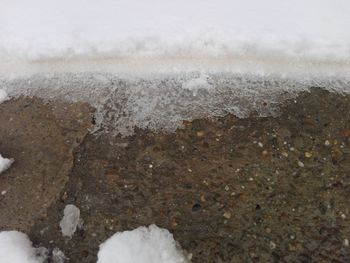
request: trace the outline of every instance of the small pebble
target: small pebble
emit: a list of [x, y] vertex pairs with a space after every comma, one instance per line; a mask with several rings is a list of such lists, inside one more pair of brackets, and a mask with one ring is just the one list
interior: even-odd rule
[[308, 152], [305, 152], [305, 157], [307, 158], [311, 158], [312, 157], [312, 153]]
[[194, 212], [198, 212], [201, 208], [201, 205], [199, 204], [194, 204], [192, 208], [193, 213]]
[[231, 212], [227, 211], [223, 214], [223, 216], [224, 218], [229, 219], [231, 218]]
[[151, 164], [150, 163], [149, 168], [153, 168], [153, 165]]
[[329, 140], [326, 140], [324, 144], [325, 146], [329, 146], [330, 144]]
[[174, 220], [171, 224], [172, 228], [176, 228], [178, 225], [179, 224], [175, 221]]
[[4, 190], [4, 191], [1, 192], [1, 195], [4, 195], [8, 192]]
[[344, 246], [348, 247], [349, 245], [349, 240], [348, 239], [344, 239], [343, 244]]
[[230, 189], [228, 185], [225, 186], [225, 191], [229, 191], [229, 189]]
[[272, 241], [270, 241], [270, 247], [271, 249], [275, 249], [276, 248], [276, 244]]
[[346, 215], [342, 213], [341, 216], [342, 219], [346, 219]]
[[298, 162], [298, 166], [302, 168], [305, 166], [303, 162], [299, 161]]
[[288, 157], [288, 153], [287, 152], [283, 152], [281, 153], [284, 157]]
[[263, 156], [267, 156], [268, 155], [268, 151], [266, 150], [265, 149], [262, 153]]
[[263, 143], [259, 142], [258, 141], [258, 145], [261, 149], [263, 147]]
[[204, 131], [198, 131], [197, 134], [198, 137], [201, 137], [205, 135]]

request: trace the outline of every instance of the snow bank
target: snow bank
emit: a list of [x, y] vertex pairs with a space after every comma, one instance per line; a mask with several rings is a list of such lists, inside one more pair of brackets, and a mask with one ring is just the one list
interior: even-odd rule
[[298, 71], [298, 65], [306, 66], [311, 64], [319, 68], [326, 67], [336, 72], [345, 66], [349, 69], [350, 49], [350, 2], [346, 0], [293, 0], [288, 1], [272, 0], [190, 0], [147, 0], [143, 1], [133, 0], [74, 0], [35, 0], [31, 1], [15, 0], [3, 0], [1, 4], [0, 17], [0, 72], [12, 75], [22, 74], [26, 71], [33, 73], [60, 71], [84, 71], [99, 70], [136, 72], [134, 70], [158, 72], [162, 71], [208, 69], [243, 71], [273, 73], [287, 70]]
[[97, 263], [174, 263], [189, 262], [182, 253], [175, 241], [172, 234], [167, 230], [159, 228], [154, 225], [147, 227], [140, 227], [134, 230], [121, 232], [115, 234], [101, 245], [98, 254], [98, 259]]
[[2, 157], [1, 153], [0, 155], [0, 174], [9, 168], [14, 161], [14, 159], [10, 159]]
[[25, 234], [15, 231], [4, 231], [0, 233], [0, 262], [3, 263], [43, 263], [45, 258], [44, 256], [37, 256], [37, 249], [32, 247], [32, 243]]
[[287, 98], [291, 98], [313, 86], [324, 87], [332, 91], [350, 93], [350, 1], [346, 0], [196, 0], [96, 0], [2, 0], [0, 12], [0, 90], [3, 86], [11, 97], [17, 97], [22, 95], [37, 96], [47, 99], [58, 99], [87, 102], [96, 108], [96, 129], [117, 134], [130, 135], [135, 127], [159, 130], [174, 131], [183, 121], [201, 117], [216, 117], [231, 113], [243, 118], [254, 110], [262, 116], [275, 114], [277, 105]]
[[60, 226], [62, 233], [63, 236], [72, 237], [81, 221], [80, 216], [80, 209], [75, 206], [71, 204], [67, 205], [64, 210], [64, 215], [61, 221], [60, 222]]

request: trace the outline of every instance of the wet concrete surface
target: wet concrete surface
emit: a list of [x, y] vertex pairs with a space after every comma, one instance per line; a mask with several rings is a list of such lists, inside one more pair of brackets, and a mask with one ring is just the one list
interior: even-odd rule
[[[184, 127], [173, 133], [154, 132], [147, 130], [136, 130], [134, 135], [126, 138], [103, 135], [98, 137], [88, 134], [74, 150], [73, 167], [61, 187], [51, 188], [54, 194], [43, 192], [41, 199], [45, 201], [47, 195], [49, 207], [43, 212], [31, 211], [36, 224], [29, 231], [21, 226], [23, 219], [10, 227], [27, 230], [35, 245], [50, 248], [59, 247], [72, 262], [95, 263], [99, 244], [115, 233], [154, 223], [170, 230], [183, 249], [192, 254], [192, 262], [350, 262], [350, 205], [350, 97], [314, 89], [309, 93], [303, 93], [299, 97], [284, 104], [279, 117], [250, 117], [242, 120], [232, 116], [208, 120], [202, 119], [184, 123]], [[59, 225], [66, 204], [73, 204], [80, 208], [83, 225], [71, 239], [62, 236]], [[20, 178], [15, 166], [0, 177], [13, 177], [12, 186], [17, 196], [38, 191], [31, 188], [16, 187], [15, 178]], [[4, 144], [2, 137], [0, 150], [17, 160], [20, 153], [15, 139]], [[13, 203], [1, 201], [1, 215], [10, 212], [13, 218], [21, 218], [21, 214], [12, 208]], [[23, 200], [26, 206], [33, 205], [34, 199]], [[1, 229], [8, 228], [8, 224], [1, 219]], [[1, 106], [3, 111], [12, 102]], [[56, 178], [57, 174], [49, 171], [51, 177]], [[47, 158], [52, 159], [48, 153]]]
[[73, 166], [73, 150], [88, 133], [87, 128], [92, 127], [91, 122], [93, 110], [87, 104], [45, 103], [39, 99], [21, 98], [0, 104], [0, 154], [16, 159], [11, 169], [0, 175], [0, 197], [0, 229], [16, 229], [28, 232], [37, 218], [45, 216], [48, 208], [58, 197], [69, 178], [69, 174]]

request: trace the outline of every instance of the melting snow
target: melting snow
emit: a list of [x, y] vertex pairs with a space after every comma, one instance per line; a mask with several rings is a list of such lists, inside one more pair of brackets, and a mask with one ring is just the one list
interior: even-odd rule
[[97, 1], [71, 0], [2, 0], [0, 11], [0, 88], [4, 86], [11, 97], [17, 97], [22, 95], [37, 96], [47, 99], [59, 99], [88, 102], [97, 109], [96, 118], [97, 128], [109, 132], [126, 135], [132, 134], [135, 127], [174, 131], [182, 121], [206, 116], [221, 116], [230, 112], [239, 117], [248, 116], [250, 112], [256, 111], [261, 115], [269, 115], [276, 112], [273, 107], [285, 99], [294, 97], [297, 93], [314, 86], [325, 87], [330, 90], [350, 93], [350, 0], [214, 0], [103, 0]]
[[4, 231], [0, 233], [0, 262], [3, 263], [43, 263], [45, 259], [45, 255], [38, 255], [43, 249], [35, 249], [32, 245], [32, 243], [25, 234], [15, 231]]
[[52, 252], [52, 263], [63, 263], [67, 260], [69, 259], [65, 256], [65, 255], [60, 249], [56, 248], [54, 248]]
[[98, 259], [97, 263], [177, 263], [184, 263], [189, 261], [182, 252], [180, 247], [175, 241], [172, 234], [167, 229], [158, 228], [155, 224], [148, 227], [140, 227], [134, 230], [130, 231], [119, 232], [115, 234], [101, 245], [98, 254]]
[[14, 161], [14, 159], [10, 159], [2, 157], [1, 153], [0, 156], [0, 174], [6, 170], [11, 166]]
[[71, 204], [67, 205], [64, 210], [64, 216], [60, 222], [60, 226], [62, 233], [63, 236], [72, 237], [81, 221], [80, 216], [80, 209], [75, 206]]

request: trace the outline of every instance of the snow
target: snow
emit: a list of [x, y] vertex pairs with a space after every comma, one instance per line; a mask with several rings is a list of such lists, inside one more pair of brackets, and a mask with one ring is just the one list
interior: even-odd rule
[[9, 99], [8, 95], [6, 91], [2, 89], [0, 89], [0, 104], [5, 101]]
[[0, 234], [0, 262], [3, 263], [44, 263], [45, 255], [37, 256], [37, 254], [39, 251], [32, 246], [32, 243], [25, 234], [15, 231], [2, 231]]
[[9, 168], [10, 168], [10, 167], [14, 161], [14, 159], [10, 159], [2, 157], [1, 153], [0, 155], [0, 174]]
[[61, 221], [60, 222], [60, 226], [62, 233], [63, 236], [72, 237], [80, 223], [81, 223], [80, 214], [80, 209], [75, 206], [71, 204], [67, 205], [64, 210], [64, 215]]
[[198, 90], [203, 89], [209, 90], [210, 89], [214, 87], [210, 84], [210, 76], [209, 76], [206, 74], [200, 74], [200, 76], [194, 78], [189, 80], [189, 81], [183, 83], [182, 87], [185, 89], [187, 89], [193, 92], [193, 93], [196, 97]]
[[183, 121], [203, 117], [217, 117], [230, 113], [240, 117], [247, 117], [254, 110], [261, 116], [274, 115], [279, 103], [313, 87], [324, 87], [331, 91], [350, 93], [350, 1], [346, 0], [195, 0], [99, 0], [2, 0], [0, 12], [0, 89], [5, 88], [10, 97], [18, 97], [23, 95], [36, 96], [46, 99], [58, 99], [87, 102], [97, 109], [95, 117], [97, 123], [95, 131], [101, 130], [115, 134], [131, 135], [135, 127], [157, 130], [174, 131]]
[[305, 67], [311, 63], [321, 71], [323, 67], [330, 68], [332, 72], [344, 74], [343, 66], [349, 69], [350, 49], [350, 2], [346, 0], [291, 0], [287, 1], [273, 0], [193, 0], [189, 1], [183, 0], [103, 0], [99, 1], [87, 0], [31, 0], [2, 0], [0, 12], [0, 73], [18, 74], [28, 71], [32, 73], [46, 71], [89, 71], [93, 70], [134, 72], [139, 71], [164, 71], [198, 69], [230, 70], [237, 72], [274, 73], [283, 71], [302, 72], [298, 65]]
[[189, 260], [185, 257], [175, 241], [172, 234], [168, 230], [160, 228], [155, 225], [151, 225], [148, 227], [140, 227], [131, 231], [118, 232], [111, 237], [102, 244], [100, 245], [100, 249], [98, 253], [98, 259], [97, 263], [174, 263], [189, 262]]
[[68, 259], [62, 251], [58, 248], [54, 248], [52, 252], [52, 263], [63, 263], [68, 260]]

